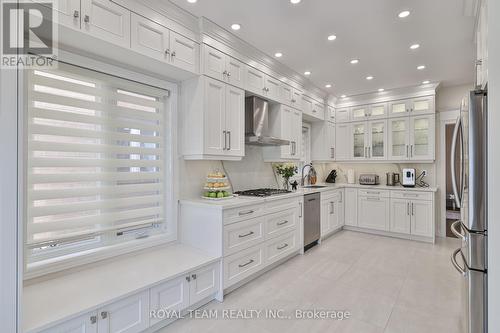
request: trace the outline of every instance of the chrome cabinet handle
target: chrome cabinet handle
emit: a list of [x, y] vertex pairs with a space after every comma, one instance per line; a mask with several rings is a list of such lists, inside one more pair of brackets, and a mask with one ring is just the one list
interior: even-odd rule
[[240, 216], [248, 215], [254, 213], [254, 210], [249, 210], [247, 211], [240, 212], [238, 213], [239, 215]]
[[411, 206], [411, 212], [412, 214], [410, 215], [414, 216], [415, 215], [414, 212], [414, 204], [412, 201]]
[[281, 250], [289, 246], [286, 242], [284, 245], [280, 246], [277, 247], [277, 250]]
[[227, 150], [227, 131], [223, 130], [224, 141], [224, 145], [223, 150]]
[[84, 21], [85, 23], [89, 23], [90, 22], [90, 18], [89, 15], [85, 15], [84, 17]]
[[253, 263], [255, 261], [252, 259], [247, 262], [248, 263], [242, 264], [237, 265], [241, 268], [242, 268], [249, 265]]
[[253, 230], [252, 232], [251, 230], [249, 233], [237, 236], [240, 238], [244, 238], [254, 234]]
[[80, 15], [78, 10], [75, 10], [73, 14], [74, 19], [75, 18], [79, 18]]
[[456, 260], [456, 256], [461, 252], [461, 248], [459, 248], [453, 252], [451, 256], [451, 261], [456, 270], [461, 274], [465, 276], [466, 274], [466, 266], [462, 267], [458, 264]]
[[191, 277], [190, 276], [186, 276], [187, 283], [188, 282], [192, 281], [191, 280]]
[[228, 78], [232, 77], [231, 76], [231, 72], [228, 71], [227, 74]]
[[367, 197], [367, 200], [372, 201], [380, 201], [381, 199], [377, 197]]
[[303, 216], [303, 206], [302, 202], [299, 203], [300, 209], [299, 219], [300, 218], [304, 217]]
[[165, 51], [165, 55], [169, 56], [170, 54], [170, 49], [166, 49]]
[[458, 228], [459, 226], [461, 230], [463, 230], [461, 225], [461, 221], [459, 220], [456, 221], [451, 224], [450, 229], [454, 235], [463, 240], [466, 240], [466, 237], [462, 232], [458, 231]]
[[277, 226], [281, 226], [286, 224], [290, 221], [287, 220], [282, 221], [284, 222], [279, 222], [278, 221]]
[[102, 311], [104, 312], [100, 312], [102, 313], [100, 314], [102, 319], [106, 319], [108, 316], [108, 312], [106, 311]]
[[407, 202], [407, 215], [410, 216], [410, 204], [411, 203]]
[[410, 157], [413, 158], [413, 145], [411, 145], [410, 148]]
[[231, 131], [227, 131], [228, 137], [229, 137], [228, 140], [228, 146], [227, 150], [231, 150]]
[[406, 157], [409, 158], [409, 147], [410, 146], [406, 145]]
[[176, 56], [176, 52], [174, 50], [171, 55], [171, 57], [175, 57]]
[[96, 324], [97, 320], [97, 316], [93, 315], [94, 316], [90, 316], [90, 323], [93, 324], [91, 325]]
[[192, 276], [191, 276], [193, 280], [196, 280], [197, 279], [197, 275], [196, 274], [192, 274]]

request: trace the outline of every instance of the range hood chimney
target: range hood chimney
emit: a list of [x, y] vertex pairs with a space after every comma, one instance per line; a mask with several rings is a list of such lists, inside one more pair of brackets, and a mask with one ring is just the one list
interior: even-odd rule
[[245, 140], [246, 144], [264, 146], [277, 146], [290, 145], [290, 141], [281, 139], [274, 137], [269, 134], [269, 102], [263, 99], [255, 96], [245, 98]]

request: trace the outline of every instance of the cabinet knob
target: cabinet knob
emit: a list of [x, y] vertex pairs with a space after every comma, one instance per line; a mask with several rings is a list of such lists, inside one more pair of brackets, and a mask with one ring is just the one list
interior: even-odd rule
[[102, 313], [100, 314], [102, 319], [106, 319], [108, 316], [108, 312], [106, 311], [102, 311], [104, 312], [100, 312]]
[[166, 49], [165, 52], [166, 55], [170, 55], [170, 49]]
[[229, 73], [225, 70], [222, 74], [224, 75], [222, 76], [225, 76]]
[[177, 56], [176, 55], [176, 53], [174, 50], [171, 55], [173, 57]]
[[228, 77], [231, 77], [231, 72], [228, 71], [227, 74]]
[[186, 277], [187, 282], [190, 282], [191, 281], [191, 277], [189, 276]]
[[73, 16], [75, 18], [79, 18], [79, 11], [77, 10], [75, 10]]
[[93, 324], [91, 325], [96, 324], [97, 320], [97, 316], [94, 315], [90, 317], [90, 323]]
[[196, 280], [197, 279], [197, 275], [196, 274], [192, 274], [192, 276], [191, 276], [193, 280]]
[[89, 23], [90, 22], [90, 18], [89, 15], [85, 15], [84, 17], [84, 21], [85, 23]]

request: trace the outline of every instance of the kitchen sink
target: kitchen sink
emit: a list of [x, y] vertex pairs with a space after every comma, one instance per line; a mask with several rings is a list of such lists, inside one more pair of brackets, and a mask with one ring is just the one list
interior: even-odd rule
[[328, 186], [314, 185], [309, 185], [307, 186], [303, 186], [303, 188], [310, 188], [314, 189], [317, 188], [315, 189], [324, 188]]

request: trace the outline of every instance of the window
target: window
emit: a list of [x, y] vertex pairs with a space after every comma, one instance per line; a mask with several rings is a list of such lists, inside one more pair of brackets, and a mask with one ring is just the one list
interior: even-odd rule
[[166, 151], [167, 137], [165, 133], [166, 114], [165, 107], [168, 91], [85, 69], [61, 63], [57, 69], [30, 71], [27, 76], [27, 110], [26, 215], [26, 247], [27, 269], [66, 258], [95, 252], [100, 249], [125, 243], [142, 241], [166, 233], [166, 189], [169, 185], [166, 176]]

